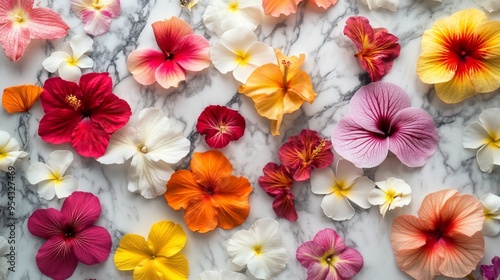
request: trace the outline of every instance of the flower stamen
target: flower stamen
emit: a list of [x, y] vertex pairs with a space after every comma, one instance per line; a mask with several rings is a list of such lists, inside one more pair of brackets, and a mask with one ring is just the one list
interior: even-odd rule
[[67, 95], [65, 99], [66, 103], [72, 107], [73, 107], [74, 110], [77, 111], [81, 105], [81, 101], [74, 95], [70, 94], [71, 95]]
[[232, 2], [231, 2], [228, 7], [228, 9], [232, 12], [236, 12], [238, 10], [239, 6], [238, 2], [236, 1]]
[[283, 87], [286, 91], [288, 88], [288, 75], [289, 67], [291, 66], [291, 62], [286, 60], [282, 60], [281, 62], [284, 68], [283, 75]]
[[101, 0], [94, 0], [92, 5], [95, 10], [101, 10], [104, 6], [104, 4], [99, 1]]

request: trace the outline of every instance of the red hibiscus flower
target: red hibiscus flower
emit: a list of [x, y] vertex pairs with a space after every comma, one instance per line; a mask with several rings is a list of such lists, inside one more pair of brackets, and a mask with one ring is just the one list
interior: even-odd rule
[[290, 221], [296, 221], [298, 217], [294, 204], [294, 196], [291, 190], [293, 183], [293, 179], [289, 168], [283, 165], [278, 165], [270, 161], [263, 169], [264, 175], [260, 177], [258, 181], [263, 190], [270, 196], [275, 198], [272, 205], [273, 209], [277, 215]]
[[278, 152], [279, 157], [284, 166], [290, 168], [294, 181], [304, 181], [310, 178], [310, 173], [313, 168], [324, 168], [329, 166], [333, 162], [332, 143], [324, 138], [321, 138], [317, 132], [312, 130], [304, 129], [298, 135], [290, 137], [286, 143], [281, 146]]
[[69, 143], [75, 148], [76, 152], [83, 156], [97, 158], [104, 154], [112, 134], [127, 123], [131, 115], [131, 110], [127, 102], [119, 98], [112, 93], [112, 81], [107, 73], [91, 73], [82, 76], [78, 84], [63, 80], [59, 77], [48, 79], [45, 83], [41, 99], [45, 114], [41, 120], [38, 133], [44, 141], [54, 144]]
[[42, 273], [54, 279], [66, 279], [72, 275], [79, 261], [87, 265], [94, 265], [105, 261], [110, 254], [112, 242], [111, 237], [107, 230], [103, 227], [91, 225], [99, 218], [101, 210], [101, 206], [98, 198], [91, 193], [79, 192], [75, 192], [66, 198], [60, 211], [53, 208], [43, 209], [38, 209], [29, 217], [27, 226], [29, 231], [34, 235], [48, 240], [38, 251], [36, 258], [37, 265]]
[[244, 133], [245, 127], [245, 119], [236, 111], [223, 106], [215, 105], [207, 106], [199, 117], [196, 127], [199, 133], [205, 136], [205, 140], [208, 145], [213, 148], [222, 148], [228, 145], [229, 142], [241, 138]]

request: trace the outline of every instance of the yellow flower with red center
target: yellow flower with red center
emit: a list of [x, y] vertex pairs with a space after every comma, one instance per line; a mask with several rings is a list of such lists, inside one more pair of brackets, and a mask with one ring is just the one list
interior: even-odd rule
[[417, 66], [417, 74], [424, 83], [435, 84], [435, 90], [440, 99], [447, 103], [457, 103], [478, 93], [484, 93], [491, 92], [500, 87], [500, 31], [500, 21], [488, 21], [486, 15], [478, 9], [468, 9], [454, 14], [447, 18], [437, 21], [430, 30], [424, 32], [422, 40], [422, 53], [419, 58]]

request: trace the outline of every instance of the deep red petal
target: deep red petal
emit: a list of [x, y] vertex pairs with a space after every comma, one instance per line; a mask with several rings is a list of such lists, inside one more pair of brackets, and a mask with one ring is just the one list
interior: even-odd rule
[[264, 176], [259, 177], [258, 182], [264, 191], [270, 196], [275, 197], [279, 194], [285, 190], [291, 190], [293, 183], [293, 179], [289, 169], [283, 165], [278, 165], [272, 162], [265, 164], [263, 170]]
[[69, 27], [63, 20], [60, 15], [56, 12], [50, 9], [46, 8], [33, 8], [29, 13], [28, 28], [30, 32], [32, 39], [56, 39], [61, 38], [65, 36]]
[[77, 153], [83, 156], [96, 158], [102, 156], [105, 152], [110, 140], [111, 135], [105, 131], [96, 123], [87, 118], [81, 121], [75, 128], [71, 136], [71, 144], [75, 149]]
[[346, 21], [346, 25], [343, 32], [346, 36], [350, 38], [356, 46], [359, 52], [360, 52], [365, 48], [370, 45], [370, 44], [374, 39], [374, 33], [372, 28], [369, 23], [368, 19], [362, 16], [350, 16]]
[[67, 221], [63, 214], [59, 211], [53, 208], [46, 209], [39, 209], [33, 212], [33, 214], [29, 217], [27, 225], [29, 231], [32, 234], [39, 237], [48, 239], [53, 236], [62, 233], [63, 229], [67, 222]]
[[152, 25], [154, 34], [158, 45], [163, 52], [175, 52], [178, 45], [181, 39], [185, 36], [193, 33], [191, 27], [186, 22], [174, 16], [167, 20], [154, 22]]
[[101, 104], [107, 95], [112, 94], [112, 80], [108, 73], [91, 73], [83, 75], [80, 79], [79, 84], [82, 94], [82, 105], [85, 110], [90, 110], [101, 105]]
[[75, 96], [78, 100], [82, 100], [82, 94], [79, 86], [75, 83], [68, 81], [63, 80], [59, 77], [55, 77], [47, 80], [44, 84], [44, 90], [40, 98], [45, 112], [49, 112], [53, 110], [67, 109], [74, 110], [74, 108], [69, 105], [66, 100], [67, 96], [71, 95]]
[[107, 230], [105, 228], [98, 226], [90, 226], [85, 229], [77, 234], [71, 241], [73, 252], [77, 259], [83, 263], [87, 265], [92, 265], [100, 263], [105, 261], [108, 257], [111, 251], [112, 242], [111, 237]]
[[100, 106], [96, 107], [90, 111], [90, 117], [93, 122], [99, 124], [106, 133], [112, 133], [123, 127], [129, 120], [132, 113], [129, 105], [126, 101], [119, 98], [113, 94], [107, 94], [103, 100]]
[[63, 280], [69, 278], [73, 273], [76, 268], [78, 261], [72, 251], [70, 243], [65, 242], [64, 235], [57, 235], [52, 237], [44, 244], [40, 248], [36, 256], [37, 265], [40, 271], [47, 276], [57, 280]]
[[91, 225], [96, 222], [101, 212], [101, 207], [99, 199], [93, 194], [84, 192], [76, 191], [66, 198], [63, 204], [61, 209], [61, 213], [65, 216], [69, 224], [73, 225], [74, 232], [79, 232], [83, 230]]
[[74, 110], [70, 109], [61, 109], [59, 110], [53, 110], [45, 114], [40, 121], [38, 133], [41, 138], [45, 141], [49, 143], [56, 144], [66, 143], [72, 141], [72, 135], [75, 129], [82, 121], [82, 117], [79, 112], [75, 112]]
[[294, 204], [294, 195], [288, 190], [284, 190], [277, 195], [274, 200], [273, 203], [272, 207], [275, 212], [278, 216], [286, 219], [290, 221], [295, 221], [299, 218], [298, 217]]
[[206, 136], [205, 140], [210, 147], [215, 148], [221, 148], [226, 146], [231, 141], [241, 138], [244, 133], [245, 125], [245, 119], [236, 111], [223, 106], [215, 105], [210, 105], [200, 115], [196, 127], [199, 133]]

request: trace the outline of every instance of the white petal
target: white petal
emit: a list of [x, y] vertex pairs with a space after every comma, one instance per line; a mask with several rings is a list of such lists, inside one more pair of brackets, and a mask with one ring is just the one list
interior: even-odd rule
[[55, 175], [59, 175], [59, 177], [62, 177], [65, 173], [67, 169], [73, 161], [74, 157], [73, 158], [73, 153], [67, 150], [57, 150], [52, 152], [49, 156], [47, 160], [47, 164], [53, 172]]
[[484, 222], [482, 231], [483, 235], [488, 236], [494, 236], [500, 233], [500, 220], [491, 218], [492, 217], [486, 217]]
[[337, 179], [336, 179], [338, 183], [344, 186], [349, 186], [358, 178], [362, 176], [363, 176], [363, 169], [357, 167], [352, 163], [344, 159], [342, 159], [337, 162], [336, 170], [335, 174], [336, 174]]
[[491, 108], [482, 112], [479, 117], [479, 120], [486, 131], [491, 135], [495, 135], [497, 137], [496, 141], [500, 135], [500, 120], [498, 116], [500, 115], [500, 108]]
[[387, 195], [383, 190], [379, 189], [373, 189], [368, 195], [368, 200], [370, 204], [375, 206], [384, 204], [388, 199], [387, 200]]
[[331, 168], [327, 167], [322, 169], [312, 169], [310, 180], [311, 184], [311, 191], [316, 194], [329, 194], [333, 192], [334, 185], [336, 187], [335, 174]]
[[3, 152], [8, 144], [11, 138], [11, 135], [9, 133], [0, 130], [0, 152]]
[[491, 173], [493, 168], [493, 164], [494, 160], [493, 155], [495, 153], [496, 147], [492, 147], [492, 146], [493, 145], [489, 144], [482, 147], [477, 151], [476, 155], [476, 159], [480, 168], [480, 170], [484, 172]]
[[321, 206], [326, 216], [334, 220], [339, 221], [350, 219], [354, 216], [355, 212], [354, 208], [350, 204], [346, 197], [336, 194], [331, 194], [325, 196], [322, 201]]
[[1, 258], [0, 259], [0, 280], [6, 280], [7, 278], [8, 269], [9, 265], [7, 262], [7, 258], [3, 257]]
[[0, 131], [0, 170], [7, 172], [9, 167], [14, 165], [18, 158], [23, 158], [29, 154], [23, 151], [20, 151], [20, 147], [18, 141], [10, 136], [10, 134], [4, 131]]
[[490, 137], [488, 133], [479, 122], [474, 122], [469, 124], [466, 128], [464, 132], [463, 140], [463, 144], [464, 148], [476, 149], [490, 142]]
[[262, 253], [262, 254], [254, 256], [248, 263], [247, 266], [250, 273], [255, 277], [259, 279], [270, 279], [278, 275], [286, 266], [288, 262], [289, 258], [288, 254], [285, 248], [281, 248], [274, 250]]
[[11, 166], [13, 166], [18, 159], [26, 157], [29, 154], [23, 151], [13, 151], [6, 153], [2, 154], [2, 158], [0, 160], [0, 169], [6, 172], [10, 171], [7, 169]]
[[27, 173], [27, 178], [30, 183], [30, 184], [34, 185], [47, 180], [51, 180], [55, 179], [54, 173], [52, 169], [47, 165], [43, 163], [39, 162], [38, 162], [31, 165], [30, 166]]
[[55, 180], [47, 180], [45, 181], [39, 182], [37, 191], [39, 195], [39, 196], [47, 200], [51, 200], [54, 198], [55, 194], [55, 186], [56, 188]]
[[387, 179], [387, 183], [390, 187], [390, 188], [394, 190], [396, 194], [411, 194], [411, 188], [404, 180], [392, 177], [390, 177]]
[[85, 54], [81, 56], [76, 63], [76, 67], [77, 66], [80, 68], [92, 68], [93, 66], [93, 60]]
[[496, 11], [500, 9], [500, 1], [496, 0], [474, 0], [477, 4], [481, 6], [489, 12], [492, 13], [490, 12]]
[[234, 233], [232, 237], [228, 241], [227, 250], [229, 255], [232, 259], [233, 263], [239, 266], [246, 266], [249, 261], [255, 256], [255, 251], [254, 253], [253, 247], [259, 243], [255, 235], [251, 232], [247, 230], [241, 230]]
[[234, 69], [233, 73], [233, 77], [238, 81], [243, 84], [245, 84], [250, 76], [257, 67], [250, 64], [241, 64], [241, 63]]
[[263, 8], [260, 6], [263, 4], [255, 5], [245, 5], [245, 1], [239, 1], [239, 10], [236, 12], [229, 13], [223, 20], [221, 23], [218, 35], [220, 35], [224, 32], [233, 29], [248, 29], [252, 31], [261, 23], [263, 15]]
[[500, 214], [500, 196], [495, 195], [491, 193], [489, 193], [480, 198], [480, 201], [483, 205], [485, 209], [485, 213], [488, 214], [493, 214], [497, 215]]
[[251, 227], [249, 231], [254, 233], [258, 242], [262, 245], [263, 253], [269, 250], [273, 250], [282, 247], [281, 238], [279, 231], [279, 224], [276, 220], [268, 218], [264, 218], [256, 221]]
[[411, 203], [411, 195], [407, 194], [402, 195], [404, 196], [399, 197], [399, 198], [397, 202], [393, 202], [394, 207], [393, 205], [392, 209], [396, 207], [402, 207]]
[[113, 134], [111, 138], [108, 146], [104, 155], [97, 159], [100, 163], [105, 164], [123, 164], [127, 160], [131, 158], [134, 154], [138, 153], [138, 148], [139, 144], [136, 136], [138, 131], [134, 128], [129, 126], [126, 126]]
[[210, 50], [210, 55], [212, 62], [217, 70], [223, 74], [225, 74], [234, 70], [238, 66], [239, 62], [237, 55], [227, 48], [220, 43], [216, 43]]
[[249, 55], [248, 59], [248, 63], [253, 65], [257, 67], [270, 63], [275, 63], [276, 61], [276, 55], [272, 47], [271, 47], [264, 43], [258, 41], [253, 43], [247, 51]]
[[206, 28], [211, 31], [215, 33], [219, 34], [221, 28], [221, 24], [224, 19], [227, 15], [229, 11], [228, 11], [226, 1], [218, 0], [210, 1], [202, 17], [203, 18], [203, 22]]
[[147, 159], [142, 153], [138, 153], [132, 158], [131, 165], [128, 171], [129, 191], [134, 192], [139, 192], [144, 198], [151, 199], [164, 194], [166, 190], [166, 183], [174, 172], [170, 166], [162, 161], [154, 162]]
[[189, 153], [190, 147], [190, 141], [184, 137], [182, 132], [171, 131], [170, 133], [158, 133], [163, 136], [157, 141], [150, 146], [150, 149], [147, 154], [147, 158], [153, 161], [157, 161], [161, 160], [169, 164], [173, 164], [177, 163]]
[[63, 80], [70, 81], [77, 83], [78, 83], [80, 78], [82, 74], [80, 68], [77, 66], [71, 63], [67, 62], [63, 62], [60, 66], [58, 71], [59, 75]]
[[366, 5], [368, 5], [369, 9], [371, 10], [379, 8], [382, 8], [390, 10], [394, 12], [396, 12], [398, 8], [399, 4], [399, 0], [359, 0]]
[[220, 43], [228, 49], [237, 54], [246, 54], [247, 52], [254, 43], [257, 42], [257, 38], [255, 34], [251, 30], [243, 28], [234, 29], [226, 31], [221, 37]]
[[391, 206], [390, 200], [387, 201], [379, 207], [380, 213], [384, 218], [387, 211], [388, 211], [390, 206]]
[[65, 176], [59, 181], [55, 184], [55, 192], [58, 198], [59, 199], [68, 197], [71, 194], [78, 189], [78, 184], [74, 177], [67, 175], [69, 176]]
[[9, 253], [9, 246], [7, 240], [2, 236], [0, 236], [0, 258]]
[[375, 187], [375, 183], [365, 176], [364, 176], [357, 179], [351, 186], [346, 193], [346, 197], [354, 203], [362, 208], [366, 209], [370, 208], [371, 205], [368, 200], [368, 195]]
[[63, 62], [67, 62], [72, 60], [70, 59], [72, 59], [70, 55], [64, 52], [60, 51], [55, 51], [48, 57], [42, 62], [42, 66], [49, 72], [51, 73], [55, 73]]
[[93, 39], [86, 35], [80, 34], [72, 37], [70, 41], [70, 45], [72, 49], [73, 53], [73, 58], [78, 59], [84, 54], [88, 52], [92, 52], [93, 50]]

